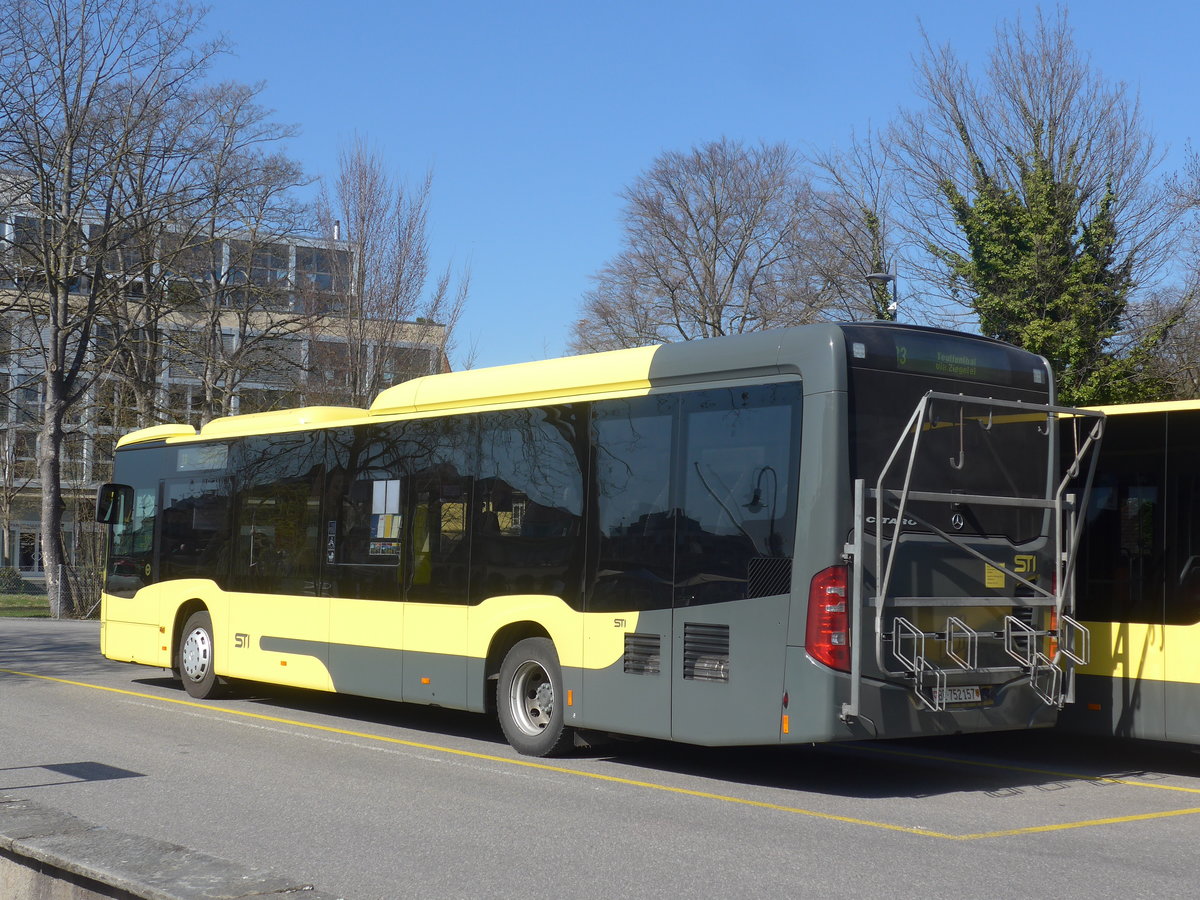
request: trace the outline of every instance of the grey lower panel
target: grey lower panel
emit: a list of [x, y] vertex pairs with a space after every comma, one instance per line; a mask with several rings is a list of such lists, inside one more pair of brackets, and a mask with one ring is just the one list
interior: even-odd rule
[[402, 699], [407, 702], [423, 703], [461, 709], [467, 707], [467, 657], [406, 651], [404, 655], [404, 686]]
[[1166, 682], [1165, 687], [1165, 698], [1166, 720], [1165, 736], [1167, 740], [1187, 743], [1200, 744], [1200, 685], [1186, 683]]
[[350, 645], [322, 643], [264, 636], [260, 641], [261, 649], [292, 654], [313, 656], [326, 661], [335, 692], [376, 698], [483, 711], [482, 689], [477, 685], [474, 691], [468, 692], [468, 671], [475, 672], [482, 682], [482, 662], [459, 656]]
[[1060, 729], [1069, 732], [1200, 744], [1200, 684], [1165, 682], [1148, 679], [1079, 675], [1076, 684], [1076, 702], [1064, 708], [1059, 721]]
[[331, 644], [329, 648], [329, 672], [337, 692], [394, 700], [404, 700], [403, 664], [404, 652], [399, 650]]
[[572, 723], [597, 730], [648, 737], [669, 739], [671, 735], [671, 673], [673, 669], [672, 610], [647, 610], [640, 614], [636, 634], [625, 636], [626, 656], [607, 667], [582, 670], [581, 707]]
[[611, 666], [583, 671], [582, 710], [576, 723], [585, 728], [713, 746], [779, 743], [780, 739], [789, 597], [758, 597], [724, 604], [688, 606], [641, 612], [635, 633], [625, 634], [625, 655]]

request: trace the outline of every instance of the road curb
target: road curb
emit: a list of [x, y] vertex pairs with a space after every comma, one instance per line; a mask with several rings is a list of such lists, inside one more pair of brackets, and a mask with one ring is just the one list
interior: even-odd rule
[[0, 795], [0, 887], [6, 899], [30, 896], [87, 900], [101, 898], [149, 900], [237, 900], [241, 898], [293, 898], [307, 900], [341, 900], [337, 895], [322, 892], [307, 884], [280, 874], [207, 855], [182, 846], [96, 826], [67, 813], [27, 800]]

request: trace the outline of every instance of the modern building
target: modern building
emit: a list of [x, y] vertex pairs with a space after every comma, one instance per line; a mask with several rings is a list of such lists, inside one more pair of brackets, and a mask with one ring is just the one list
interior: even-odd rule
[[[150, 356], [156, 421], [198, 424], [212, 412], [205, 400], [217, 393], [230, 414], [314, 403], [348, 403], [345, 393], [352, 371], [369, 365], [382, 385], [447, 370], [445, 326], [423, 320], [398, 322], [362, 314], [348, 286], [355, 261], [353, 244], [342, 240], [302, 238], [257, 242], [233, 234], [215, 240], [170, 278], [169, 309], [157, 319], [153, 341], [158, 351]], [[0, 319], [0, 566], [13, 566], [26, 578], [41, 578], [40, 489], [36, 453], [44, 396], [44, 366], [29, 315], [7, 303]], [[68, 420], [69, 434], [63, 457], [63, 484], [68, 500], [64, 522], [69, 553], [76, 562], [90, 527], [85, 511], [97, 485], [110, 478], [112, 450], [118, 437], [130, 429], [156, 423], [130, 407], [127, 384], [117, 372], [100, 372], [85, 401], [73, 407]], [[38, 219], [11, 214], [0, 225], [0, 244], [7, 262], [0, 294], [29, 297], [30, 285], [19, 283], [22, 248], [39, 234]], [[219, 331], [219, 353], [238, 374], [217, 384], [204, 362]], [[148, 337], [116, 322], [99, 330], [97, 341], [135, 344]], [[142, 287], [136, 279], [129, 283], [130, 299], [135, 305]], [[208, 348], [200, 346], [199, 335], [207, 335]]]

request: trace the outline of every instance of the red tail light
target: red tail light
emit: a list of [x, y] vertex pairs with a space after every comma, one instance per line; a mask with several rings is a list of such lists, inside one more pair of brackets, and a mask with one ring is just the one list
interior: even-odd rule
[[821, 571], [813, 577], [810, 586], [806, 635], [806, 651], [815, 660], [834, 669], [848, 672], [850, 668], [850, 631], [847, 590], [847, 566], [833, 566]]

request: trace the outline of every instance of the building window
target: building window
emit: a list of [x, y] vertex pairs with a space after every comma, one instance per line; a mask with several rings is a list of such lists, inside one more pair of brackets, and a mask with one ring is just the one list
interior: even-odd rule
[[349, 264], [350, 254], [346, 251], [309, 247], [296, 247], [296, 260], [297, 287], [305, 287], [324, 292], [340, 292], [345, 290], [346, 274]]

